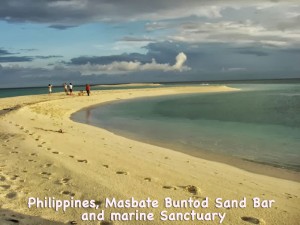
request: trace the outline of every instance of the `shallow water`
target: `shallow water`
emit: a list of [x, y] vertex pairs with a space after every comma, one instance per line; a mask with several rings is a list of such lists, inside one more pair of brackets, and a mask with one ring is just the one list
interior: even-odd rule
[[238, 158], [296, 171], [300, 171], [300, 84], [247, 84], [243, 85], [239, 84], [231, 86], [243, 89], [239, 92], [177, 95], [120, 101], [86, 109], [77, 113], [73, 116], [77, 121], [95, 125], [125, 136], [165, 147], [192, 152], [210, 153]]

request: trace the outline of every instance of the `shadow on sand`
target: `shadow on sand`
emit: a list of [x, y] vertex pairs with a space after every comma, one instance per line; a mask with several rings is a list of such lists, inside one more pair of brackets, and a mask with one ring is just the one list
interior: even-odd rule
[[20, 213], [5, 209], [0, 209], [0, 224], [3, 225], [14, 225], [18, 224], [23, 225], [60, 225], [73, 224], [70, 222], [64, 223], [60, 222], [52, 221], [36, 216], [25, 215]]

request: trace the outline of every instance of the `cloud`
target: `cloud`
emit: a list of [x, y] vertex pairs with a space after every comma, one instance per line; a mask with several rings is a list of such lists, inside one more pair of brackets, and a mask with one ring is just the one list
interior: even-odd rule
[[[94, 84], [115, 83], [146, 82], [170, 82], [214, 80], [272, 79], [289, 78], [300, 78], [300, 66], [299, 62], [300, 54], [300, 45], [287, 48], [272, 48], [261, 45], [251, 44], [239, 46], [233, 43], [202, 43], [198, 44], [183, 42], [160, 42], [156, 43], [151, 43], [146, 46], [147, 54], [134, 53], [99, 57], [81, 57], [75, 58], [70, 61], [59, 66], [55, 64], [45, 68], [35, 68], [27, 66], [11, 66], [3, 63], [0, 67], [0, 87], [29, 86], [41, 85], [46, 87], [49, 83], [60, 86], [65, 82], [71, 82], [76, 84], [83, 84], [87, 82]], [[258, 56], [263, 52], [266, 56]], [[185, 62], [185, 55], [189, 58]], [[181, 66], [182, 72], [178, 70]], [[184, 51], [184, 54], [177, 54]], [[250, 50], [254, 52], [246, 52]]]
[[47, 27], [60, 30], [66, 30], [67, 29], [76, 27], [77, 26], [67, 25], [62, 25], [59, 24], [55, 25], [51, 25]]
[[125, 36], [127, 37], [122, 37], [124, 38], [120, 39], [120, 41], [127, 42], [143, 42], [150, 43], [148, 42], [153, 42], [156, 40], [146, 37], [131, 37]]
[[39, 50], [34, 48], [30, 48], [28, 49], [20, 49], [20, 51], [31, 52]]
[[91, 56], [93, 57], [87, 56], [82, 56], [80, 57], [72, 58], [70, 62], [65, 64], [74, 65], [82, 65], [90, 63], [91, 64], [110, 64], [116, 61], [123, 61], [127, 62], [134, 61], [140, 61], [141, 63], [145, 63], [150, 61], [151, 59], [152, 58], [147, 55], [146, 55], [138, 53], [131, 53], [129, 54], [125, 53], [120, 55], [102, 56]]
[[[43, 0], [39, 1], [33, 0], [1, 0], [0, 11], [0, 19], [10, 22], [32, 22], [50, 24], [53, 28], [60, 29], [64, 29], [73, 26], [91, 22], [96, 22], [125, 21], [140, 20], [138, 19], [149, 20], [158, 20], [180, 18], [194, 16], [212, 18], [218, 18], [222, 16], [222, 10], [227, 7], [233, 6], [237, 7], [241, 6], [258, 5], [265, 5], [270, 0], [254, 0], [249, 3], [249, 1], [231, 0], [223, 1], [225, 0], [173, 0], [171, 4], [168, 0], [152, 0], [150, 4], [148, 0], [128, 0], [118, 1], [96, 0]], [[297, 3], [299, 0], [278, 0], [275, 4]]]
[[[7, 63], [24, 62], [31, 62], [35, 60], [36, 59], [40, 59], [44, 60], [54, 58], [60, 58], [64, 56], [61, 56], [57, 55], [41, 56], [6, 56], [7, 55], [20, 54], [18, 53], [11, 53], [5, 50], [1, 50], [0, 48], [0, 62], [3, 63]], [[1, 56], [1, 55], [5, 55], [5, 56]]]
[[50, 55], [46, 56], [35, 56], [36, 59], [44, 59], [57, 58], [61, 58], [64, 56], [56, 55]]
[[30, 62], [34, 60], [33, 57], [23, 56], [10, 56], [8, 57], [0, 57], [0, 61], [1, 63], [10, 62]]
[[254, 43], [259, 43], [267, 45], [280, 46], [278, 47], [290, 45], [297, 43], [300, 43], [300, 32], [294, 32], [281, 31], [277, 29], [273, 29], [265, 27], [250, 20], [241, 22], [233, 21], [203, 22], [202, 21], [185, 23], [181, 24], [174, 35], [169, 35], [170, 40], [192, 43], [210, 42], [239, 43], [243, 44]]
[[179, 70], [181, 71], [186, 60], [187, 60], [187, 56], [182, 52], [180, 53], [176, 56], [176, 62], [173, 66], [174, 69]]
[[101, 74], [105, 73], [108, 74], [121, 74], [131, 72], [155, 71], [186, 71], [191, 69], [183, 64], [187, 61], [187, 56], [182, 52], [176, 56], [176, 62], [174, 65], [157, 63], [155, 59], [154, 59], [149, 63], [144, 63], [144, 64], [138, 61], [118, 61], [120, 62], [115, 61], [109, 64], [102, 65], [96, 64], [92, 64], [89, 62], [86, 64], [78, 66], [72, 67], [76, 70], [80, 71], [82, 75]]
[[6, 50], [0, 49], [0, 56], [3, 55], [10, 55], [14, 53], [11, 53]]

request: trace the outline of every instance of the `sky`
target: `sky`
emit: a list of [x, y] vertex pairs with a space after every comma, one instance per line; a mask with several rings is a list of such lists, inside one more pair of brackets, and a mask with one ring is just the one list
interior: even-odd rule
[[60, 85], [65, 82], [77, 84], [96, 84], [144, 82], [166, 82], [224, 80], [275, 79], [300, 78], [300, 0], [158, 0], [1, 0], [0, 5], [0, 88], [15, 87], [46, 86], [50, 83], [54, 85]]

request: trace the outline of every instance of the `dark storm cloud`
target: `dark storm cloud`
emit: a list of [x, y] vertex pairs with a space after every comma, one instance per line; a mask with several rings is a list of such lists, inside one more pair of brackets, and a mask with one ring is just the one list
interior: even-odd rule
[[[6, 50], [0, 49], [0, 61], [1, 63], [14, 62], [30, 62], [36, 59], [46, 59], [57, 58], [61, 58], [64, 56], [57, 55], [39, 56], [10, 56], [13, 55], [17, 55], [21, 53], [12, 53]], [[23, 51], [33, 51], [36, 49], [23, 49]]]
[[[237, 0], [227, 0], [226, 2], [222, 0], [175, 0], [171, 1], [154, 0], [150, 2], [147, 0], [127, 0], [119, 1], [97, 0], [88, 0], [84, 1], [78, 0], [21, 0], [1, 0], [0, 9], [0, 19], [10, 22], [33, 22], [53, 24], [53, 28], [59, 29], [65, 27], [57, 27], [57, 25], [76, 25], [88, 22], [97, 21], [117, 21], [142, 18], [146, 19], [165, 18], [176, 18], [197, 14], [203, 6], [222, 5], [226, 4], [228, 5], [232, 4], [236, 5], [245, 4], [241, 1]], [[250, 4], [259, 3], [270, 2], [270, 0], [258, 1], [260, 0], [253, 0]], [[298, 2], [295, 0], [290, 0], [290, 2]], [[287, 1], [281, 0], [277, 2], [285, 2]]]
[[[136, 53], [97, 57], [79, 57], [71, 59], [71, 61], [66, 63], [66, 65], [77, 65], [75, 66], [85, 65], [89, 63], [95, 65], [106, 65], [115, 62], [121, 62], [138, 61], [144, 63], [150, 62], [154, 59], [159, 63], [163, 63], [174, 64], [174, 59], [179, 52], [184, 52], [187, 56], [186, 65], [193, 70], [185, 72], [180, 76], [184, 76], [188, 74], [198, 74], [199, 76], [206, 74], [208, 79], [211, 74], [225, 79], [230, 75], [224, 73], [238, 74], [242, 80], [246, 78], [243, 75], [257, 76], [259, 75], [266, 78], [273, 77], [269, 74], [273, 74], [275, 77], [281, 74], [291, 74], [294, 76], [300, 76], [300, 66], [297, 61], [299, 50], [276, 48], [267, 48], [262, 45], [237, 46], [233, 44], [223, 43], [202, 43], [198, 45], [180, 42], [160, 42], [156, 43], [151, 43], [146, 46], [147, 52], [144, 54]], [[160, 75], [165, 76], [166, 72]], [[141, 72], [141, 76], [145, 75]]]
[[34, 60], [33, 57], [23, 56], [10, 56], [8, 57], [0, 57], [0, 62], [4, 63], [5, 62], [30, 62]]
[[182, 44], [175, 44], [166, 41], [166, 42], [155, 43], [151, 43], [143, 48], [147, 49], [147, 54], [135, 53], [129, 53], [131, 54], [126, 53], [118, 55], [104, 56], [84, 56], [73, 58], [69, 62], [65, 62], [65, 64], [72, 65], [83, 65], [89, 63], [93, 65], [96, 64], [103, 65], [110, 64], [114, 62], [128, 62], [137, 61], [143, 63], [148, 63], [155, 59], [159, 63], [164, 63], [175, 64], [175, 58], [180, 52], [184, 52], [186, 45]]
[[101, 64], [101, 65], [105, 64], [109, 64], [116, 61], [123, 61], [127, 62], [134, 61], [139, 61], [143, 63], [151, 61], [151, 58], [150, 58], [146, 55], [138, 53], [133, 53], [129, 54], [123, 54], [119, 55], [103, 56], [100, 57], [92, 56], [91, 57], [85, 56], [73, 58], [70, 60], [72, 61], [66, 64], [79, 65], [83, 65], [88, 63], [93, 64]]
[[13, 53], [3, 49], [0, 49], [0, 63], [13, 62], [28, 62], [33, 61], [33, 57], [25, 56], [12, 56], [10, 55], [15, 55], [20, 53]]
[[14, 53], [11, 53], [6, 50], [0, 49], [0, 56], [3, 55], [10, 55]]
[[0, 75], [1, 79], [0, 88], [8, 87], [29, 86], [27, 87], [36, 86], [45, 86], [49, 83], [56, 85], [60, 85], [63, 83], [68, 81], [79, 80], [81, 76], [80, 73], [58, 68], [49, 69], [39, 68], [32, 68], [17, 66], [12, 66], [6, 67], [0, 65]]
[[57, 58], [61, 58], [64, 56], [56, 55], [51, 55], [47, 56], [35, 56], [36, 59], [44, 59]]
[[51, 28], [60, 30], [64, 30], [75, 27], [77, 26], [63, 25], [50, 25], [49, 28]]

